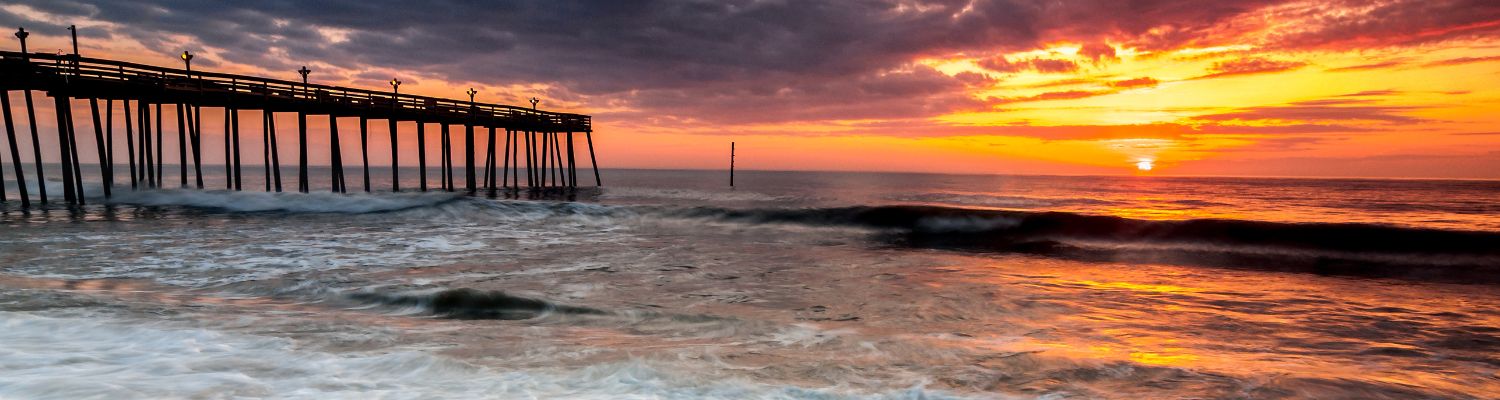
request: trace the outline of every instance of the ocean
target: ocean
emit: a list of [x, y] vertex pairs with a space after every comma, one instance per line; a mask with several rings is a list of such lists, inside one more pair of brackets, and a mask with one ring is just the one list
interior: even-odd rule
[[[83, 167], [89, 176], [88, 206], [21, 209], [11, 170], [4, 171], [10, 201], [0, 207], [0, 399], [163, 398], [391, 398], [788, 399], [1495, 398], [1500, 386], [1500, 181], [1020, 176], [740, 171], [732, 190], [723, 171], [603, 170], [603, 188], [495, 198], [417, 191], [416, 169], [401, 172], [403, 193], [391, 193], [387, 167], [372, 167], [374, 193], [363, 193], [360, 169], [347, 167], [349, 195], [327, 194], [327, 168], [312, 170], [314, 193], [264, 193], [262, 169], [245, 167], [245, 192], [226, 191], [221, 166], [205, 167], [207, 190], [129, 191], [128, 174], [107, 201], [98, 190], [97, 168]], [[176, 187], [177, 167], [168, 165], [165, 180]], [[295, 171], [287, 170], [283, 187], [295, 190]]]

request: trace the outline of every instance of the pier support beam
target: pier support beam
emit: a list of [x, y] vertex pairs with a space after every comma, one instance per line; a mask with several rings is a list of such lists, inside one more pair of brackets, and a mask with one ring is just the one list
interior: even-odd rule
[[360, 138], [363, 172], [363, 188], [366, 193], [371, 192], [370, 181], [370, 177], [368, 153], [368, 119], [362, 116], [359, 118], [360, 124]]
[[109, 148], [105, 142], [105, 135], [102, 123], [97, 99], [91, 97], [89, 100], [95, 133], [97, 155], [102, 181], [102, 187], [104, 196], [108, 198], [112, 197], [112, 174], [110, 157], [108, 156]]
[[279, 157], [279, 145], [277, 135], [275, 112], [267, 109], [266, 113], [269, 126], [268, 133], [270, 143], [266, 146], [270, 147], [272, 175], [274, 179], [274, 190], [279, 193], [283, 190]]
[[593, 146], [591, 136], [591, 132], [586, 132], [586, 136], [592, 169], [596, 178], [596, 187], [602, 186], [602, 180], [601, 180]]
[[400, 192], [399, 175], [398, 141], [397, 128], [398, 122], [393, 115], [392, 117], [388, 119], [391, 145], [392, 189], [393, 192]]
[[72, 182], [77, 204], [80, 205], [85, 205], [85, 194], [82, 182], [83, 178], [81, 164], [81, 158], [78, 151], [76, 123], [73, 112], [71, 98], [67, 98], [65, 102], [67, 106], [65, 109], [66, 113], [67, 129], [67, 147], [69, 154], [73, 178]]
[[534, 134], [529, 131], [524, 131], [525, 143], [526, 168], [527, 178], [527, 185], [528, 189], [535, 188], [535, 174], [533, 171], [535, 164], [533, 147], [535, 147], [533, 138]]
[[123, 113], [122, 114], [124, 118], [126, 142], [127, 146], [127, 157], [129, 165], [129, 171], [131, 175], [131, 189], [135, 190], [139, 189], [138, 173], [137, 168], [136, 152], [133, 123], [131, 118], [130, 99], [122, 100]]
[[424, 192], [428, 191], [426, 154], [425, 139], [425, 127], [426, 123], [422, 121], [416, 121], [418, 146], [419, 176], [419, 180], [420, 191]]
[[571, 188], [577, 188], [576, 166], [574, 140], [574, 132], [567, 132], [567, 162], [569, 173], [569, 179], [568, 186]]
[[263, 154], [264, 192], [272, 192], [272, 176], [270, 155], [271, 147], [271, 125], [270, 127], [271, 113], [268, 111], [263, 111], [262, 116], [263, 133], [262, 137], [263, 149]]
[[39, 197], [40, 204], [45, 205], [48, 203], [48, 196], [46, 186], [46, 182], [43, 165], [44, 161], [42, 155], [32, 96], [30, 90], [23, 90], [31, 139]]
[[185, 105], [179, 102], [176, 106], [177, 130], [178, 135], [180, 182], [180, 187], [185, 188], [188, 186], [187, 173], [188, 159], [187, 150], [188, 145], [186, 116]]
[[201, 107], [194, 105], [189, 105], [188, 124], [190, 141], [192, 148], [191, 152], [193, 159], [195, 183], [198, 189], [204, 189], [204, 183], [202, 173], [202, 143], [201, 136], [202, 130]]
[[486, 156], [484, 182], [490, 196], [494, 196], [495, 192], [496, 171], [495, 168], [496, 157], [495, 140], [495, 127], [489, 127]]
[[154, 178], [155, 186], [159, 188], [164, 186], [164, 155], [164, 130], [162, 104], [159, 103], [154, 105], [156, 109], [155, 122], [155, 130], [156, 134], [155, 139], [155, 153], [153, 159], [155, 163], [155, 176]]
[[548, 180], [551, 175], [551, 161], [552, 157], [550, 153], [551, 141], [548, 132], [539, 132], [538, 136], [541, 142], [540, 153], [540, 165], [539, 186], [546, 188], [551, 186]]
[[503, 150], [504, 151], [503, 162], [501, 166], [501, 178], [500, 183], [503, 188], [510, 188], [510, 175], [512, 158], [511, 158], [513, 134], [512, 130], [506, 128], [505, 144]]
[[24, 172], [19, 153], [19, 148], [16, 137], [9, 95], [9, 91], [0, 91], [0, 108], [3, 108], [3, 121], [6, 131], [10, 153], [10, 157], [14, 171], [14, 175], [17, 182], [21, 202], [23, 208], [30, 208], [30, 200]]
[[474, 127], [472, 123], [465, 124], [465, 159], [466, 163], [465, 168], [466, 175], [465, 184], [466, 182], [465, 190], [472, 195], [476, 190], [476, 182], [477, 178], [476, 174], [475, 153], [475, 145]]
[[231, 126], [233, 149], [232, 148], [233, 158], [233, 189], [236, 191], [243, 191], [242, 160], [242, 148], [241, 141], [239, 116], [241, 110], [237, 108], [232, 110]]
[[307, 121], [305, 112], [298, 112], [299, 148], [299, 192], [308, 194], [309, 190], [307, 132]]
[[73, 181], [74, 177], [73, 173], [69, 133], [70, 125], [69, 118], [70, 100], [65, 94], [54, 93], [55, 114], [57, 121], [56, 127], [58, 136], [59, 152], [62, 169], [65, 202], [72, 204], [76, 203], [78, 198]]
[[232, 115], [237, 112], [231, 107], [225, 107], [224, 112], [224, 127], [223, 131], [224, 145], [224, 161], [226, 181], [226, 189], [230, 190], [234, 189], [234, 172], [232, 160], [233, 158], [233, 138], [231, 125], [234, 124]]
[[442, 144], [443, 180], [444, 190], [451, 192], [455, 190], [452, 159], [452, 140], [451, 136], [450, 125], [446, 123], [441, 123]]
[[337, 193], [346, 193], [345, 180], [342, 159], [338, 128], [338, 116], [334, 115], [329, 115], [330, 139], [330, 144], [332, 168], [332, 192]]
[[139, 137], [138, 143], [140, 147], [137, 150], [141, 164], [141, 177], [145, 187], [152, 189], [156, 188], [156, 182], [154, 172], [154, 161], [151, 150], [151, 125], [150, 121], [151, 117], [151, 108], [149, 103], [142, 103], [138, 102], [138, 106], [139, 119], [138, 123], [139, 131], [138, 133]]

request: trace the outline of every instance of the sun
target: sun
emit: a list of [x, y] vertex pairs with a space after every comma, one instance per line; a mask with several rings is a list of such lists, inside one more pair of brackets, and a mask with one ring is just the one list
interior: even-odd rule
[[1150, 171], [1153, 169], [1154, 165], [1153, 166], [1154, 161], [1150, 159], [1142, 159], [1137, 161], [1135, 165], [1138, 170], [1143, 171]]

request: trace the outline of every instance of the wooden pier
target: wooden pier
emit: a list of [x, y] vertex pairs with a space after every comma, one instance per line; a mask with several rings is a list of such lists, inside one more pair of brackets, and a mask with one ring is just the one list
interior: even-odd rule
[[[577, 154], [586, 145], [596, 185], [601, 184], [592, 141], [590, 116], [542, 111], [532, 108], [476, 102], [471, 88], [469, 101], [438, 98], [398, 93], [400, 81], [392, 79], [392, 91], [378, 91], [307, 83], [308, 69], [301, 69], [302, 82], [191, 70], [191, 54], [183, 53], [184, 68], [179, 69], [84, 57], [74, 54], [28, 53], [25, 44], [26, 31], [20, 30], [21, 52], [0, 51], [0, 96], [11, 167], [23, 207], [31, 206], [26, 180], [35, 177], [43, 205], [47, 199], [43, 161], [61, 163], [64, 200], [70, 204], [84, 204], [81, 164], [89, 157], [98, 163], [105, 198], [124, 186], [124, 179], [116, 180], [115, 139], [124, 136], [130, 189], [162, 188], [165, 151], [162, 138], [164, 125], [176, 125], [179, 186], [203, 189], [202, 107], [224, 109], [226, 190], [244, 189], [239, 118], [241, 111], [261, 111], [265, 191], [283, 191], [278, 141], [287, 140], [276, 128], [276, 113], [296, 113], [297, 191], [309, 192], [308, 117], [327, 118], [329, 129], [330, 179], [332, 192], [347, 193], [346, 162], [340, 143], [340, 118], [358, 118], [364, 191], [371, 191], [368, 139], [370, 120], [385, 120], [391, 143], [391, 191], [400, 191], [398, 125], [415, 123], [420, 191], [429, 191], [426, 129], [433, 123], [441, 134], [437, 190], [486, 193], [577, 189]], [[40, 146], [33, 91], [44, 93], [54, 104], [58, 147], [56, 157], [45, 157]], [[9, 92], [23, 91], [25, 117], [28, 121], [34, 174], [29, 177], [21, 162], [13, 109]], [[89, 132], [74, 126], [74, 100], [87, 100], [97, 155], [79, 154], [77, 143]], [[455, 180], [453, 127], [459, 127], [464, 145], [462, 183]], [[476, 162], [476, 129], [488, 144], [483, 162]], [[124, 132], [115, 132], [115, 101], [123, 103]], [[5, 170], [0, 168], [0, 201], [7, 201], [3, 186]], [[175, 121], [163, 121], [164, 111], [175, 116]], [[497, 135], [503, 134], [504, 143], [497, 148]], [[576, 135], [585, 143], [575, 146]]]

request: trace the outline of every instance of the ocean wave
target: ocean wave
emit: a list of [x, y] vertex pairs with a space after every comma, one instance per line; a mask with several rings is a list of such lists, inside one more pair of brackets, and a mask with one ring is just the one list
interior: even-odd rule
[[[835, 226], [856, 226], [886, 230], [894, 243], [915, 247], [976, 251], [1031, 253], [1103, 260], [1185, 262], [1234, 265], [1270, 263], [1274, 267], [1308, 267], [1334, 270], [1379, 264], [1454, 267], [1482, 267], [1478, 270], [1500, 269], [1500, 233], [1416, 228], [1356, 223], [1292, 223], [1223, 219], [1147, 220], [1063, 212], [992, 210], [934, 206], [902, 205], [796, 209], [729, 209], [698, 207], [671, 212], [676, 216], [701, 217], [756, 223], [783, 223]], [[1176, 253], [1176, 257], [1161, 257], [1165, 253]]]
[[181, 206], [239, 212], [261, 212], [336, 213], [354, 214], [397, 211], [443, 204], [463, 198], [460, 194], [435, 192], [421, 193], [341, 194], [331, 193], [281, 193], [216, 190], [165, 189], [161, 190], [124, 191], [111, 198], [109, 203], [148, 206]]
[[561, 305], [542, 300], [515, 296], [499, 291], [486, 291], [464, 288], [422, 293], [390, 294], [371, 292], [357, 292], [346, 295], [351, 299], [371, 306], [382, 307], [392, 307], [412, 313], [459, 319], [487, 319], [516, 320], [536, 318], [548, 314], [605, 315], [605, 311], [583, 307]]

